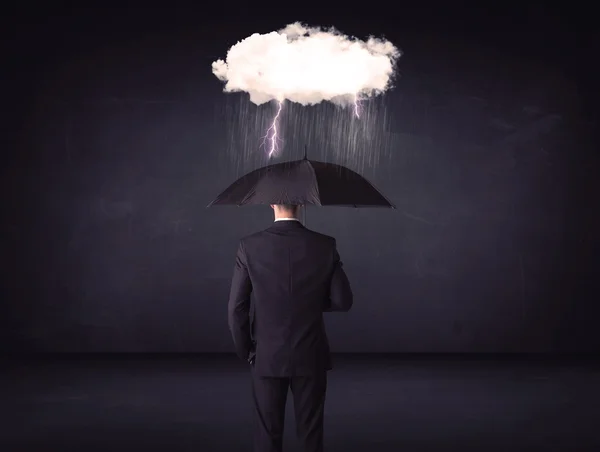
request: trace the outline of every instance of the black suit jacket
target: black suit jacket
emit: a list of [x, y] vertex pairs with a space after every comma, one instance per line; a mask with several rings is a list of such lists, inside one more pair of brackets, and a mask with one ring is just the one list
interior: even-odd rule
[[[228, 321], [238, 357], [253, 363], [257, 375], [279, 377], [312, 375], [319, 371], [332, 369], [328, 339], [325, 330], [323, 312], [348, 311], [353, 303], [353, 296], [349, 282], [342, 266], [334, 238], [307, 229], [298, 221], [284, 220], [274, 222], [270, 228], [241, 239], [237, 254], [228, 305]], [[251, 323], [251, 307], [254, 315]]]

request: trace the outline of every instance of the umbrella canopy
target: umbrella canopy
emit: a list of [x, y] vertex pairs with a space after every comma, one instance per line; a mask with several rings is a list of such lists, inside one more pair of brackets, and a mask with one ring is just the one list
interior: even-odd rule
[[216, 205], [238, 205], [275, 204], [302, 205], [311, 204], [321, 206], [378, 207], [396, 208], [393, 204], [366, 179], [359, 174], [341, 165], [310, 160], [306, 159], [268, 165], [253, 171], [243, 176], [232, 184], [210, 203], [208, 207]]

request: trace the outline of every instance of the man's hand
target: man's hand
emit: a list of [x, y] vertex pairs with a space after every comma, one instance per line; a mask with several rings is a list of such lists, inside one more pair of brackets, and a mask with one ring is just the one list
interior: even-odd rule
[[241, 360], [247, 357], [252, 349], [252, 344], [250, 322], [250, 309], [252, 286], [248, 271], [245, 252], [242, 240], [238, 249], [231, 286], [230, 295], [228, 305], [228, 322], [237, 354]]
[[334, 242], [333, 253], [333, 272], [331, 278], [329, 296], [326, 305], [323, 310], [325, 312], [348, 312], [351, 308], [353, 304], [353, 293], [347, 276], [345, 272]]

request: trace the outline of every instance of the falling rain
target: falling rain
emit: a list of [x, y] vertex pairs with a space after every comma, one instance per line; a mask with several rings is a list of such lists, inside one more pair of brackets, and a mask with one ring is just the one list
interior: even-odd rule
[[384, 96], [360, 101], [360, 118], [354, 114], [354, 104], [343, 107], [326, 102], [313, 106], [304, 106], [286, 101], [279, 119], [278, 128], [280, 140], [278, 153], [272, 158], [268, 158], [269, 151], [265, 136], [277, 111], [277, 103], [273, 102], [259, 106], [252, 104], [246, 94], [228, 95], [224, 101], [224, 123], [227, 136], [226, 145], [227, 157], [238, 175], [245, 173], [263, 165], [302, 158], [306, 147], [310, 159], [333, 162], [346, 166], [362, 174], [368, 175], [373, 173], [378, 167], [389, 163], [390, 153], [391, 135], [389, 131], [390, 117]]

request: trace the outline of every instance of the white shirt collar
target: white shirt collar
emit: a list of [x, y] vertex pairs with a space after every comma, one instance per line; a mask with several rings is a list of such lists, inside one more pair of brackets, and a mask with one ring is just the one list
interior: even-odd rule
[[299, 219], [295, 218], [278, 218], [274, 220], [275, 222], [282, 221], [299, 221]]

